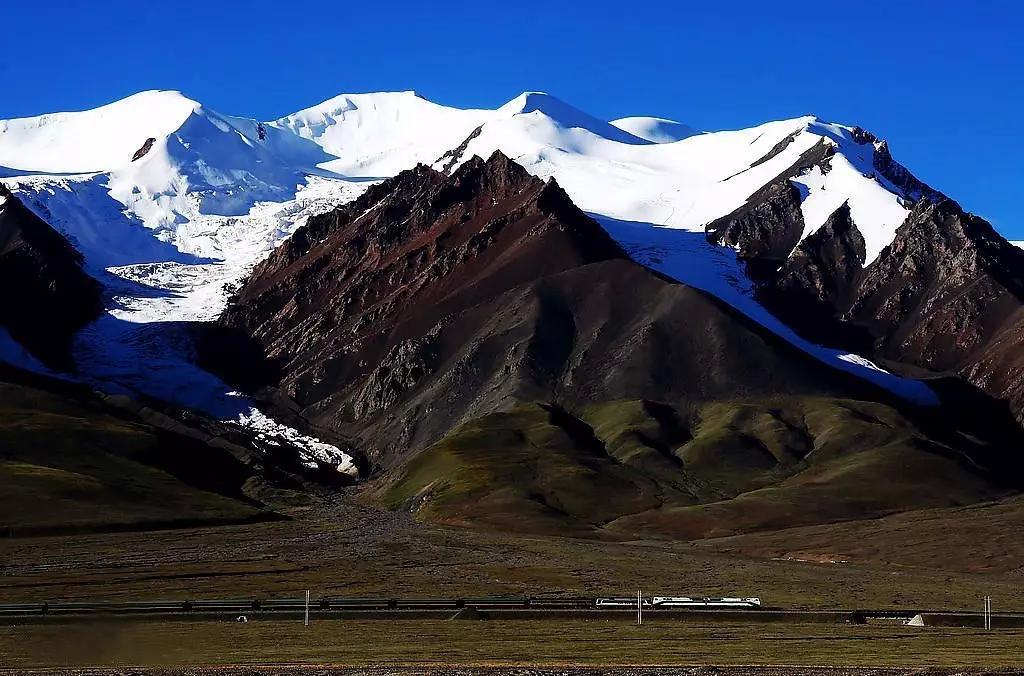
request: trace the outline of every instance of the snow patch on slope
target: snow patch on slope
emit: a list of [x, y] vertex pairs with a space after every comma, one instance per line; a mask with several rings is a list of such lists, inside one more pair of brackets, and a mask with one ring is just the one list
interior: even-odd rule
[[273, 437], [303, 449], [302, 461], [311, 467], [324, 462], [350, 474], [354, 469], [351, 458], [339, 449], [269, 419], [251, 401], [233, 391], [219, 379], [194, 365], [190, 322], [214, 320], [221, 314], [231, 294], [253, 267], [311, 216], [355, 198], [368, 184], [312, 177], [290, 201], [259, 203], [242, 217], [198, 216], [175, 230], [178, 244], [201, 256], [190, 261], [166, 260], [110, 267], [98, 275], [108, 290], [107, 312], [77, 335], [74, 347], [76, 362], [91, 381], [106, 390], [145, 395], [255, 429], [264, 439]]
[[306, 465], [311, 468], [316, 468], [318, 463], [335, 466], [336, 471], [354, 477], [358, 477], [358, 469], [353, 462], [351, 457], [341, 452], [337, 447], [301, 433], [294, 429], [279, 424], [254, 408], [240, 415], [237, 422], [243, 426], [256, 432], [259, 440], [266, 444], [281, 445], [282, 441], [305, 449], [307, 453]]

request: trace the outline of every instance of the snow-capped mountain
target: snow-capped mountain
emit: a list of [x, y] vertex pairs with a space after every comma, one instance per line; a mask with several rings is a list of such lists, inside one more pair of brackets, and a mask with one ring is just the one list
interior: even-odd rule
[[[750, 245], [751, 234], [706, 240], [705, 229], [763, 203], [765, 189], [782, 180], [797, 193], [798, 224], [783, 248], [782, 261], [827, 225], [844, 204], [864, 241], [861, 268], [872, 265], [893, 242], [916, 201], [935, 195], [890, 158], [886, 145], [861, 130], [806, 117], [763, 124], [749, 129], [699, 133], [680, 123], [648, 116], [604, 122], [546, 93], [526, 92], [495, 109], [459, 109], [433, 103], [411, 92], [342, 95], [271, 122], [219, 114], [177, 92], [143, 92], [95, 110], [0, 121], [0, 178], [27, 207], [66, 237], [84, 257], [86, 269], [107, 287], [106, 313], [79, 335], [75, 350], [81, 376], [103, 386], [143, 393], [220, 416], [273, 426], [252, 406], [192, 363], [182, 322], [212, 320], [221, 314], [232, 291], [249, 270], [310, 217], [350, 201], [375, 182], [421, 163], [449, 173], [475, 156], [489, 157], [498, 149], [538, 178], [554, 178], [577, 205], [596, 218], [636, 260], [717, 296], [808, 353], [920, 401], [935, 401], [930, 389], [919, 383], [887, 374], [864, 357], [810, 343], [763, 307], [736, 251]], [[352, 467], [341, 450], [311, 444], [312, 457]]]

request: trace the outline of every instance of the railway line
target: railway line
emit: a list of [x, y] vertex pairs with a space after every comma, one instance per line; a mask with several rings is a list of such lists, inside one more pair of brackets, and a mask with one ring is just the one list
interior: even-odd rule
[[[631, 622], [637, 611], [637, 597], [592, 597], [559, 596], [551, 597], [388, 598], [384, 597], [352, 598], [326, 597], [310, 599], [307, 612], [314, 620], [347, 619], [448, 619], [462, 616], [485, 619], [579, 619], [618, 618]], [[0, 623], [67, 621], [98, 619], [170, 619], [281, 620], [303, 617], [307, 611], [306, 598], [237, 598], [216, 599], [133, 601], [49, 601], [22, 603], [0, 603]], [[653, 597], [643, 599], [645, 618], [699, 619], [703, 621], [803, 622], [835, 624], [861, 624], [881, 621], [906, 622], [919, 615], [929, 624], [948, 626], [981, 626], [981, 614], [973, 612], [919, 609], [856, 609], [810, 610], [787, 609], [745, 604], [743, 599], [689, 599], [707, 602], [690, 605], [672, 605], [656, 604]], [[1006, 613], [993, 617], [995, 626], [1024, 627], [1024, 613]]]
[[[625, 596], [585, 597], [566, 596], [562, 597], [477, 597], [455, 598], [390, 598], [386, 597], [352, 598], [323, 597], [318, 599], [293, 598], [261, 599], [210, 599], [166, 601], [94, 602], [68, 601], [0, 604], [0, 616], [10, 615], [170, 613], [213, 612], [284, 612], [308, 609], [312, 611], [383, 611], [422, 610], [454, 611], [471, 608], [478, 610], [628, 610], [636, 611], [638, 598]], [[695, 610], [731, 608], [736, 609], [760, 609], [760, 599], [724, 598], [651, 597], [641, 599], [644, 610], [663, 610], [685, 608]]]

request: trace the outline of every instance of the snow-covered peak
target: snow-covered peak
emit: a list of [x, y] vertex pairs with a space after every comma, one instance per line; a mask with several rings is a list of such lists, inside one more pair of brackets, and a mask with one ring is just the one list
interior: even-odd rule
[[0, 121], [0, 167], [31, 172], [60, 173], [86, 173], [107, 171], [129, 164], [134, 154], [151, 138], [165, 137], [179, 128], [197, 110], [201, 108], [200, 104], [176, 91], [145, 91], [95, 109], [78, 112], [66, 112]]
[[824, 122], [816, 118], [808, 118], [805, 134], [830, 145], [834, 152], [825, 165], [812, 167], [792, 180], [801, 192], [801, 209], [804, 221], [804, 237], [816, 232], [843, 203], [849, 205], [852, 220], [865, 239], [865, 265], [872, 263], [893, 240], [897, 230], [909, 214], [909, 200], [921, 197], [917, 193], [893, 184], [880, 169], [888, 160], [887, 156], [880, 161], [877, 156], [882, 145], [875, 137], [855, 127]]
[[272, 122], [268, 126], [289, 132], [313, 142], [334, 158], [320, 166], [324, 169], [352, 177], [381, 177], [393, 175], [418, 163], [431, 163], [448, 150], [456, 146], [476, 127], [493, 115], [493, 111], [448, 107], [431, 102], [410, 91], [340, 95]]
[[[67, 235], [84, 256], [89, 269], [183, 258], [169, 243], [190, 254], [209, 245], [192, 237], [189, 224], [204, 216], [244, 216], [258, 201], [290, 201], [310, 174], [328, 175], [316, 166], [333, 158], [311, 141], [252, 119], [223, 115], [175, 91], [150, 91], [89, 111], [48, 115], [0, 122], [0, 174], [11, 187], [31, 195], [52, 195], [44, 200], [28, 199], [42, 217]], [[117, 228], [113, 223], [122, 222], [131, 227]]]
[[391, 107], [406, 105], [415, 105], [414, 100], [431, 103], [421, 97], [413, 90], [406, 91], [355, 93], [342, 93], [313, 106], [298, 111], [281, 119], [297, 119], [314, 120], [318, 117], [323, 118], [334, 116], [350, 111], [362, 108]]
[[545, 116], [562, 127], [583, 129], [607, 139], [630, 144], [643, 144], [647, 141], [595, 117], [549, 94], [542, 92], [524, 92], [499, 108], [497, 112], [499, 117], [537, 113]]
[[699, 134], [700, 132], [684, 124], [664, 118], [654, 117], [636, 116], [613, 120], [610, 124], [639, 138], [656, 143], [669, 143], [681, 140]]

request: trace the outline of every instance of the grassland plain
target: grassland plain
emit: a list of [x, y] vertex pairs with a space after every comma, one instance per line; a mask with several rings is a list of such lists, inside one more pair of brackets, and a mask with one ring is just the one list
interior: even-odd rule
[[432, 666], [343, 667], [338, 666], [275, 665], [254, 667], [193, 667], [163, 668], [159, 667], [137, 668], [75, 668], [34, 670], [30, 673], [51, 676], [213, 676], [225, 674], [244, 674], [248, 676], [402, 676], [602, 676], [606, 674], [625, 676], [976, 676], [1003, 676], [1019, 674], [1019, 670], [1011, 668], [876, 668], [850, 668], [807, 666], [692, 666], [688, 667], [638, 666], [597, 667], [565, 666], [550, 668], [517, 666], [511, 667], [481, 666], [474, 667]]
[[[976, 558], [994, 550], [973, 549], [977, 524], [993, 519], [1007, 524], [1024, 517], [1024, 501], [1014, 501], [964, 509], [924, 511], [918, 526], [910, 515], [892, 517], [901, 527], [890, 530], [876, 524], [848, 524], [836, 528], [836, 538], [800, 534], [787, 549], [782, 535], [764, 554], [744, 552], [744, 542], [731, 539], [689, 542], [652, 540], [620, 541], [504, 534], [418, 522], [406, 513], [385, 511], [360, 504], [349, 494], [324, 497], [312, 508], [285, 521], [187, 529], [0, 539], [0, 602], [63, 600], [143, 600], [203, 598], [298, 597], [308, 588], [316, 596], [419, 596], [585, 594], [629, 593], [639, 588], [655, 593], [761, 596], [767, 605], [797, 609], [861, 608], [978, 609], [983, 595], [992, 595], [998, 611], [1024, 611], [1024, 593], [1020, 565], [1024, 544], [1017, 539], [1002, 540], [1006, 553], [988, 558], [986, 567], [976, 565]], [[892, 561], [894, 554], [905, 544], [905, 561]], [[938, 552], [934, 540], [946, 543]]]
[[622, 666], [827, 666], [845, 668], [955, 669], [975, 673], [985, 669], [1024, 669], [1024, 630], [979, 630], [866, 625], [777, 624], [690, 622], [655, 619], [638, 627], [627, 616], [620, 619], [579, 620], [435, 621], [315, 621], [307, 628], [300, 621], [179, 621], [68, 623], [0, 627], [0, 653], [4, 669], [17, 670], [88, 667], [137, 668], [231, 667], [238, 670], [277, 665], [328, 665], [352, 667], [476, 667], [513, 666], [554, 668]]

